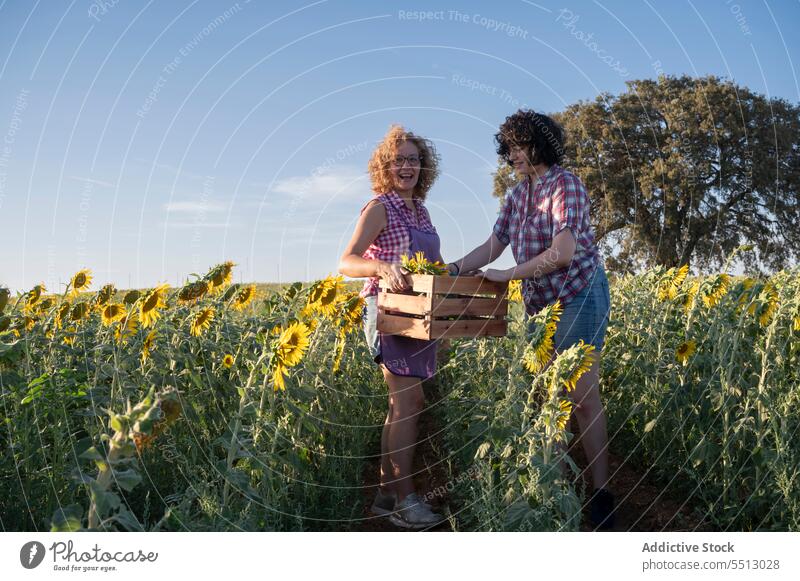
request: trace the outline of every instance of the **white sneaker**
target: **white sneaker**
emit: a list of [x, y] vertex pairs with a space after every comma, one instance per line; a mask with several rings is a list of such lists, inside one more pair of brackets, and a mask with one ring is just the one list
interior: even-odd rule
[[443, 516], [432, 512], [429, 505], [424, 505], [416, 493], [411, 493], [401, 502], [395, 505], [395, 510], [391, 514], [389, 518], [392, 523], [397, 526], [410, 529], [422, 529], [436, 526], [445, 520]]

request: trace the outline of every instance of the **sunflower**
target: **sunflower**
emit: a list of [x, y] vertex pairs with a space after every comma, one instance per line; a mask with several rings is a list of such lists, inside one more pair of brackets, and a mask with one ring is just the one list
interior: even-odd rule
[[306, 306], [309, 313], [317, 312], [327, 317], [331, 317], [335, 315], [337, 310], [337, 303], [341, 298], [344, 291], [343, 276], [337, 276], [335, 277], [329, 277], [315, 282], [312, 286], [309, 293]]
[[64, 321], [66, 321], [69, 315], [71, 307], [70, 303], [68, 301], [64, 301], [59, 307], [56, 314], [55, 321], [56, 326], [59, 330], [62, 328]]
[[52, 297], [48, 297], [42, 299], [37, 306], [37, 312], [43, 314], [55, 305], [55, 299]]
[[352, 293], [344, 298], [341, 302], [341, 319], [344, 323], [343, 327], [349, 332], [359, 326], [362, 320], [363, 312], [366, 302], [364, 298], [358, 293]]
[[63, 339], [63, 343], [67, 345], [73, 346], [75, 342], [77, 335], [77, 331], [76, 327], [70, 327], [66, 329], [66, 333], [67, 333]]
[[225, 354], [222, 360], [222, 365], [227, 368], [231, 368], [235, 361], [233, 355], [229, 354]]
[[276, 354], [278, 362], [288, 367], [292, 367], [300, 363], [309, 344], [309, 329], [303, 322], [297, 322], [288, 326], [281, 334], [278, 340], [278, 344]]
[[699, 289], [700, 285], [699, 281], [695, 280], [692, 284], [687, 291], [683, 301], [683, 306], [685, 313], [691, 310], [695, 303], [695, 299]]
[[522, 293], [522, 280], [518, 279], [509, 281], [508, 292], [508, 300], [515, 302], [522, 302], [523, 298]]
[[288, 374], [288, 369], [284, 366], [280, 364], [276, 364], [274, 368], [272, 378], [274, 387], [274, 391], [279, 391], [277, 390], [285, 391], [285, 378]]
[[103, 306], [100, 310], [100, 317], [104, 327], [109, 327], [117, 321], [124, 318], [127, 313], [125, 306], [118, 303], [112, 303], [112, 304]]
[[8, 288], [4, 287], [0, 287], [0, 313], [2, 313], [7, 305], [10, 297], [10, 292]]
[[9, 328], [11, 323], [11, 319], [9, 316], [5, 315], [0, 315], [0, 333], [4, 332], [5, 331]]
[[156, 336], [156, 330], [152, 330], [146, 337], [143, 342], [142, 347], [141, 359], [143, 363], [150, 357], [150, 354], [154, 347], [155, 340]]
[[240, 311], [244, 310], [256, 297], [256, 284], [252, 284], [243, 287], [235, 296], [232, 306], [235, 310]]
[[730, 275], [723, 273], [710, 278], [706, 280], [700, 288], [700, 293], [704, 304], [707, 308], [711, 308], [720, 302], [722, 298], [727, 293], [730, 281]]
[[582, 377], [585, 372], [589, 371], [593, 363], [595, 347], [580, 340], [578, 344], [571, 347], [562, 353], [557, 360], [558, 364], [556, 373], [568, 391], [574, 391], [577, 381]]
[[92, 277], [91, 271], [88, 269], [82, 269], [75, 274], [70, 281], [69, 285], [71, 297], [77, 296], [80, 292], [87, 291], [91, 285]]
[[139, 316], [143, 328], [151, 327], [157, 321], [160, 316], [159, 309], [166, 307], [165, 294], [170, 285], [162, 284], [149, 291], [140, 301]]
[[693, 340], [689, 340], [679, 345], [676, 351], [676, 360], [681, 363], [685, 365], [690, 357], [695, 353], [696, 349], [696, 342]]
[[198, 301], [205, 296], [209, 289], [209, 284], [203, 280], [200, 280], [184, 285], [181, 289], [178, 295], [178, 303], [193, 303]]
[[129, 312], [124, 318], [119, 325], [115, 327], [114, 332], [115, 340], [120, 344], [126, 344], [129, 339], [135, 335], [138, 329], [138, 316], [137, 311], [134, 310]]
[[546, 307], [537, 313], [533, 318], [535, 326], [529, 344], [524, 352], [522, 362], [526, 369], [531, 373], [536, 374], [542, 371], [549, 361], [554, 351], [553, 338], [557, 328], [557, 324], [563, 311], [560, 301], [558, 299], [555, 304]]
[[559, 412], [557, 416], [557, 428], [562, 431], [566, 429], [569, 420], [573, 409], [573, 405], [571, 401], [567, 399], [560, 399], [558, 403], [559, 408]]
[[192, 319], [190, 330], [190, 334], [197, 337], [201, 336], [210, 327], [215, 315], [215, 309], [212, 307], [207, 307], [201, 309], [195, 313]]
[[102, 307], [108, 304], [116, 291], [115, 284], [110, 283], [103, 286], [97, 294], [95, 298], [95, 303], [98, 307]]
[[26, 312], [30, 312], [34, 310], [38, 303], [43, 293], [46, 292], [46, 288], [44, 284], [38, 284], [32, 289], [26, 293], [26, 300], [23, 309]]
[[675, 299], [680, 289], [688, 274], [688, 265], [684, 265], [678, 268], [674, 267], [669, 269], [661, 279], [657, 295], [659, 300], [664, 301]]
[[123, 299], [123, 303], [127, 305], [131, 305], [135, 303], [140, 298], [141, 294], [138, 290], [130, 290], [124, 295]]
[[443, 275], [448, 273], [447, 267], [441, 261], [431, 262], [427, 259], [422, 251], [415, 253], [411, 259], [405, 253], [401, 257], [401, 266], [412, 274], [420, 274]]
[[212, 268], [207, 274], [204, 279], [209, 283], [209, 291], [213, 294], [220, 292], [226, 285], [230, 284], [232, 277], [232, 268], [237, 265], [231, 261], [227, 261]]
[[[762, 292], [759, 297], [759, 301], [758, 305], [754, 304], [750, 307], [756, 307], [755, 311], [757, 312], [758, 320], [761, 327], [767, 327], [771, 321], [774, 315], [777, 310], [779, 298], [777, 291], [772, 283], [767, 282]], [[755, 314], [751, 310], [751, 314]]]
[[795, 315], [793, 323], [793, 327], [795, 331], [800, 331], [800, 315]]
[[84, 319], [91, 311], [90, 305], [86, 302], [81, 302], [83, 303], [78, 303], [73, 306], [70, 312], [70, 321], [78, 322]]

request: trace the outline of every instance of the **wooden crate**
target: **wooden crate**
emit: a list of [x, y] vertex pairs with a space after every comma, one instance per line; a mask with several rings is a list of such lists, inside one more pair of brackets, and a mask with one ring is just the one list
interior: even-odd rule
[[507, 290], [508, 284], [488, 281], [480, 277], [457, 277], [417, 274], [408, 276], [413, 282], [413, 289], [402, 293], [394, 293], [388, 289], [385, 281], [381, 280], [378, 301], [377, 329], [383, 333], [430, 340], [439, 338], [505, 336], [507, 329], [506, 317], [508, 310]]

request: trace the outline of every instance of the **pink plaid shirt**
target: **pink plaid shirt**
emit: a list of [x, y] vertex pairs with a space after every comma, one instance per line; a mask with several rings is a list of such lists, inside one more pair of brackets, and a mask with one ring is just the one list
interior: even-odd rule
[[528, 312], [532, 314], [559, 298], [564, 305], [589, 283], [601, 259], [594, 241], [594, 235], [590, 221], [590, 202], [585, 187], [577, 176], [557, 165], [553, 165], [534, 183], [532, 193], [530, 177], [519, 183], [505, 198], [493, 231], [498, 240], [505, 245], [511, 244], [514, 257], [518, 265], [524, 263], [540, 254], [551, 246], [555, 236], [565, 228], [570, 228], [576, 240], [575, 253], [570, 265], [537, 278], [523, 279], [522, 290]]
[[[402, 255], [409, 253], [410, 243], [410, 236], [406, 223], [424, 232], [431, 233], [437, 233], [421, 198], [413, 197], [417, 213], [411, 211], [401, 197], [393, 191], [386, 194], [378, 195], [374, 198], [384, 205], [386, 212], [387, 224], [364, 253], [362, 257], [366, 259], [383, 261], [391, 263], [400, 263]], [[367, 280], [360, 294], [364, 298], [378, 293], [379, 277], [372, 277]], [[363, 214], [366, 205], [360, 210]]]

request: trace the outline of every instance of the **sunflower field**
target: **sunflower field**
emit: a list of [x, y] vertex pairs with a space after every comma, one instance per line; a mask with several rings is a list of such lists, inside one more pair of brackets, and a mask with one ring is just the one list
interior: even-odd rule
[[[364, 478], [375, 466], [387, 398], [381, 374], [369, 358], [361, 329], [363, 299], [340, 277], [273, 287], [231, 283], [234, 263], [225, 261], [182, 287], [119, 291], [111, 283], [93, 291], [90, 270], [77, 272], [62, 293], [50, 294], [42, 283], [16, 297], [0, 287], [0, 524], [3, 530], [265, 531], [360, 530], [371, 520], [366, 509], [372, 497]], [[612, 316], [602, 362], [602, 395], [608, 413], [610, 448], [620, 450], [718, 530], [800, 530], [800, 435], [798, 357], [800, 350], [800, 275], [784, 271], [764, 280], [718, 274], [692, 278], [685, 269], [658, 269], [612, 281]], [[441, 350], [436, 393], [425, 410], [433, 422], [439, 453], [438, 465], [447, 485], [420, 491], [444, 510], [451, 530], [579, 530], [587, 492], [578, 468], [567, 454], [574, 382], [590, 367], [593, 347], [579, 343], [551, 360], [561, 306], [548, 307], [534, 317], [534, 331], [528, 335], [518, 287], [512, 284], [509, 334], [499, 339], [455, 340]]]

